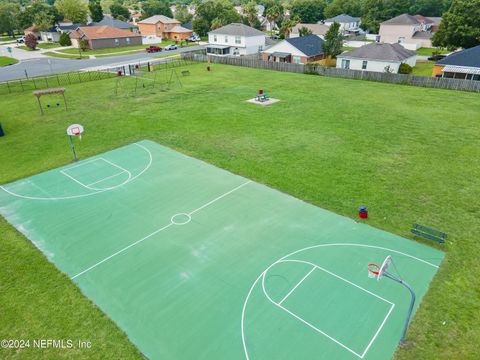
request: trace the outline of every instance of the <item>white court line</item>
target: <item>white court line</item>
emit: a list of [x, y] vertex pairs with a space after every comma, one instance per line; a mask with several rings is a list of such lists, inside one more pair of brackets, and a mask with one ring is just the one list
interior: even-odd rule
[[[396, 253], [407, 257], [438, 269], [440, 267], [427, 261], [406, 253], [388, 248], [379, 246], [354, 243], [331, 243], [329, 244], [320, 244], [307, 247], [294, 251], [284, 256], [270, 265], [255, 279], [248, 292], [243, 305], [240, 324], [242, 341], [246, 360], [250, 360], [245, 331], [245, 322], [247, 305], [250, 298], [255, 287], [267, 271], [278, 263], [291, 256], [301, 252], [317, 248], [333, 246], [341, 246], [362, 247], [378, 249]], [[376, 337], [380, 332], [386, 320], [385, 319], [381, 326], [375, 335], [369, 346], [373, 343]], [[370, 348], [368, 347], [362, 356], [365, 356], [366, 352]]]
[[[132, 247], [142, 242], [175, 224], [170, 219], [170, 223], [159, 229], [158, 229], [133, 243], [123, 248], [111, 255], [105, 258], [86, 269], [75, 275], [70, 279], [74, 279], [83, 274], [95, 268], [103, 263], [120, 254]], [[228, 195], [241, 188], [252, 181], [248, 181], [244, 183], [227, 192], [204, 205], [194, 210], [190, 213], [186, 215], [192, 214], [210, 205]]]
[[[12, 196], [24, 199], [31, 200], [51, 201], [66, 200], [81, 198], [90, 196], [102, 193], [108, 191], [113, 190], [126, 184], [134, 180], [140, 176], [148, 170], [151, 166], [153, 162], [153, 156], [149, 149], [144, 146], [137, 143], [132, 144], [142, 149], [148, 154], [149, 158], [148, 164], [144, 168], [141, 172], [134, 176], [128, 181], [124, 183], [118, 185], [114, 187], [96, 190], [93, 192], [85, 194], [67, 196], [57, 197], [44, 197], [28, 196], [19, 194], [12, 191], [1, 185], [0, 184], [0, 189], [1, 189]], [[97, 159], [86, 160], [81, 163], [96, 161]], [[69, 167], [70, 170], [73, 167]], [[78, 165], [81, 166], [81, 164]]]
[[316, 271], [316, 266], [313, 266], [313, 268], [297, 283], [285, 296], [278, 304], [279, 305], [281, 305], [294, 291], [300, 284], [302, 284], [305, 279], [312, 274], [315, 269]]
[[388, 318], [393, 310], [395, 306], [395, 304], [392, 304], [387, 314], [379, 327], [367, 346], [361, 356], [362, 360], [366, 354], [373, 343], [382, 329]]
[[115, 174], [99, 180], [92, 183], [87, 184], [88, 187], [89, 185], [89, 187], [96, 184], [110, 179], [120, 175], [124, 173], [125, 173], [125, 171], [121, 171], [121, 172]]

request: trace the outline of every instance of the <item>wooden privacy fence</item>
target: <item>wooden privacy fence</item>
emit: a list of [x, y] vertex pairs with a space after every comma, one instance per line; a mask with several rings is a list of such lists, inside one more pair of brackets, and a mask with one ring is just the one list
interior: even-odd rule
[[475, 92], [480, 92], [480, 81], [466, 80], [447, 78], [441, 78], [400, 74], [385, 73], [334, 68], [330, 68], [319, 65], [307, 65], [273, 62], [269, 62], [255, 59], [239, 57], [226, 57], [210, 56], [200, 53], [183, 53], [182, 58], [194, 61], [207, 62], [208, 60], [212, 63], [238, 66], [287, 72], [311, 74], [324, 76], [346, 78], [409, 85], [423, 87], [448, 89]]

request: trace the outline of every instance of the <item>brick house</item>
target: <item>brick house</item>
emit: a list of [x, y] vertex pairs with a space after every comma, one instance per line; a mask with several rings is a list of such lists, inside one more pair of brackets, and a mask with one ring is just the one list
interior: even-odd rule
[[73, 46], [80, 47], [80, 41], [84, 40], [88, 41], [88, 49], [99, 49], [135, 45], [142, 45], [142, 36], [137, 33], [134, 33], [128, 30], [119, 29], [109, 26], [82, 26], [71, 32], [70, 36]]
[[193, 34], [192, 30], [182, 27], [180, 21], [167, 17], [163, 15], [155, 15], [153, 16], [138, 22], [139, 32], [144, 36], [153, 36], [162, 39], [180, 40], [184, 40]]
[[306, 64], [310, 62], [318, 61], [324, 58], [323, 41], [321, 37], [312, 34], [307, 36], [298, 37], [286, 39], [262, 52], [262, 60], [273, 62], [283, 62], [301, 64]]

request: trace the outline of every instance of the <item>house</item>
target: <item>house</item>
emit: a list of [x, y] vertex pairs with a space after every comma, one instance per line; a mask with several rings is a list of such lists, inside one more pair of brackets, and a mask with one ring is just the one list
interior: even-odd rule
[[380, 24], [380, 31], [379, 29], [380, 41], [387, 43], [397, 43], [414, 45], [412, 47], [405, 46], [414, 49], [422, 47], [432, 47], [431, 39], [435, 30], [438, 26], [435, 21], [420, 15], [413, 16], [408, 14], [402, 14]]
[[448, 78], [451, 78], [480, 81], [480, 45], [457, 52], [455, 52], [435, 63], [432, 76]]
[[184, 40], [193, 34], [192, 30], [182, 27], [180, 21], [168, 17], [163, 15], [155, 15], [153, 16], [138, 22], [139, 32], [144, 36], [153, 36], [161, 40], [164, 39], [180, 40]]
[[104, 15], [103, 19], [99, 22], [93, 22], [88, 24], [88, 26], [104, 26], [104, 25], [120, 29], [128, 30], [136, 32], [138, 31], [138, 26], [116, 19], [109, 15]]
[[42, 31], [40, 31], [40, 36], [42, 41], [51, 42], [58, 42], [60, 38], [60, 34], [62, 34], [58, 31], [56, 26], [54, 26], [50, 28]]
[[311, 31], [313, 35], [315, 35], [319, 36], [323, 38], [329, 29], [329, 26], [323, 24], [315, 23], [317, 24], [299, 23], [293, 27], [289, 37], [292, 38], [299, 37], [300, 35], [300, 29], [302, 28], [306, 28]]
[[64, 20], [59, 22], [58, 22], [56, 26], [57, 32], [61, 33], [65, 33], [69, 34], [73, 31], [83, 26], [87, 26], [87, 24], [77, 23], [73, 23], [72, 21], [68, 20]]
[[264, 33], [249, 26], [239, 23], [232, 23], [230, 24], [209, 32], [208, 35], [207, 54], [220, 56], [235, 55], [246, 55], [255, 54], [262, 51], [265, 47], [266, 38]]
[[323, 39], [320, 37], [314, 34], [305, 36], [286, 39], [262, 52], [262, 58], [264, 61], [293, 63], [300, 64], [305, 64], [311, 62], [320, 60], [324, 58]]
[[382, 43], [375, 42], [341, 54], [337, 56], [337, 63], [336, 67], [346, 69], [371, 71], [376, 72], [387, 72], [398, 73], [400, 64], [405, 63], [413, 67], [416, 65], [416, 52], [406, 49], [401, 45], [397, 43], [396, 44]]
[[331, 26], [334, 22], [339, 23], [340, 27], [340, 32], [345, 35], [350, 34], [355, 34], [360, 32], [362, 30], [360, 29], [361, 19], [358, 17], [353, 17], [349, 15], [345, 14], [341, 14], [331, 18], [327, 19], [322, 22], [326, 25]]
[[80, 41], [85, 40], [88, 42], [88, 49], [97, 49], [135, 45], [142, 45], [142, 37], [139, 33], [134, 33], [128, 30], [114, 28], [114, 27], [103, 25], [105, 26], [83, 26], [78, 28], [70, 33], [70, 37], [73, 46], [80, 47]]
[[41, 38], [41, 36], [40, 31], [36, 25], [33, 25], [25, 29], [24, 30], [24, 35], [26, 36], [30, 34], [33, 34], [36, 38], [36, 39], [40, 40]]

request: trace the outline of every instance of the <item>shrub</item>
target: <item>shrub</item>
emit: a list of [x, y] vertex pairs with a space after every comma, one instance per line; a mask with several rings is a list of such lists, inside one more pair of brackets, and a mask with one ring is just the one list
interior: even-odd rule
[[86, 51], [89, 47], [89, 42], [87, 40], [83, 39], [81, 39], [79, 44], [82, 51]]
[[401, 74], [408, 74], [412, 73], [413, 69], [411, 66], [405, 63], [401, 63], [403, 64], [400, 64], [399, 71], [397, 71]]
[[71, 45], [71, 41], [69, 35], [66, 33], [61, 33], [59, 40], [60, 45], [63, 46], [69, 46]]
[[34, 34], [30, 33], [25, 36], [25, 40], [24, 41], [26, 46], [32, 50], [35, 50], [38, 43], [37, 38]]

